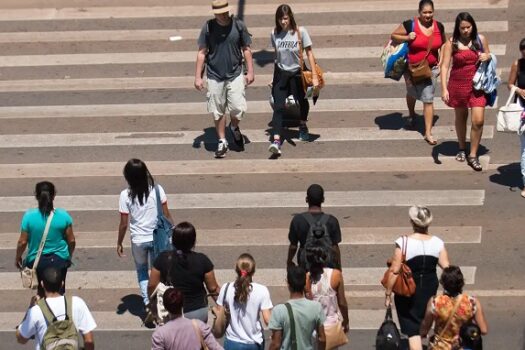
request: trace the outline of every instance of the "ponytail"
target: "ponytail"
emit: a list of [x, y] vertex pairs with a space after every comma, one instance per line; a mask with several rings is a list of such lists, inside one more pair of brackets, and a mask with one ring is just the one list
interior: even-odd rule
[[252, 289], [251, 283], [252, 281], [252, 277], [255, 272], [255, 261], [253, 257], [248, 253], [244, 253], [238, 258], [235, 269], [237, 273], [237, 278], [234, 283], [235, 292], [234, 299], [235, 303], [245, 304], [247, 303], [250, 293]]
[[55, 191], [55, 187], [52, 183], [47, 181], [43, 181], [36, 184], [35, 191], [35, 197], [38, 202], [38, 206], [39, 210], [43, 216], [48, 216], [53, 209], [54, 209], [53, 202], [56, 193]]

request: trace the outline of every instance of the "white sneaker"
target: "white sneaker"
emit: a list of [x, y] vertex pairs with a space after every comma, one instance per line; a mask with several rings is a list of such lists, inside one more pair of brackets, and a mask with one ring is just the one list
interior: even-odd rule
[[269, 147], [269, 152], [275, 155], [281, 155], [280, 142], [278, 141], [274, 141]]
[[218, 158], [224, 158], [228, 150], [228, 144], [224, 142], [220, 141], [219, 141], [217, 149], [215, 153], [215, 157]]

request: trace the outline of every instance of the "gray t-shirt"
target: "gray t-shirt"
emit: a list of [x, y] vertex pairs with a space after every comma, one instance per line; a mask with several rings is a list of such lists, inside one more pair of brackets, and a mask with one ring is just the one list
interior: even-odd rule
[[[292, 72], [298, 71], [300, 67], [299, 54], [299, 45], [297, 32], [288, 31], [288, 32], [281, 31], [280, 33], [276, 34], [272, 30], [271, 37], [271, 45], [275, 48], [276, 56], [276, 63], [281, 70]], [[303, 49], [312, 46], [312, 41], [305, 27], [298, 27], [301, 33]]]
[[[242, 71], [242, 48], [251, 45], [251, 38], [245, 25], [240, 19], [232, 19], [231, 23], [227, 26], [222, 26], [218, 24], [216, 20], [209, 21], [209, 32], [206, 36], [208, 24], [207, 21], [202, 28], [198, 41], [199, 48], [208, 48], [207, 59], [207, 78], [219, 81], [231, 81], [240, 75]], [[239, 27], [242, 31], [242, 39], [236, 24], [235, 21], [238, 21]], [[208, 40], [205, 39], [208, 35]]]
[[[319, 326], [324, 324], [325, 320], [325, 316], [321, 304], [315, 301], [309, 300], [305, 298], [299, 299], [292, 299], [288, 301], [292, 308], [295, 323], [297, 343], [297, 348], [303, 350], [308, 350], [313, 349], [312, 338], [312, 334]], [[269, 328], [273, 330], [282, 330], [283, 334], [281, 350], [287, 350], [291, 349], [291, 339], [289, 315], [285, 304], [279, 304], [272, 310]]]

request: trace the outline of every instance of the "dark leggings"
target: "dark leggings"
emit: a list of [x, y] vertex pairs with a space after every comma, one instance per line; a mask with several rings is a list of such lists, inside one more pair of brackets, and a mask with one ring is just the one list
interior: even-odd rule
[[279, 69], [277, 65], [275, 65], [274, 72], [272, 93], [274, 100], [274, 110], [272, 122], [274, 135], [282, 135], [283, 119], [286, 112], [285, 105], [285, 100], [289, 95], [293, 95], [296, 101], [298, 101], [300, 106], [300, 121], [307, 121], [310, 106], [305, 96], [300, 72], [289, 72]]
[[[37, 274], [38, 286], [37, 292], [40, 297], [45, 297], [44, 291], [41, 285], [42, 274], [45, 269], [49, 267], [54, 267], [61, 270], [62, 275], [64, 284], [60, 291], [60, 295], [65, 293], [65, 282], [66, 278], [67, 270], [71, 263], [69, 260], [65, 260], [55, 254], [47, 254], [41, 256], [38, 266], [36, 270]], [[34, 261], [26, 265], [31, 268], [33, 265]]]

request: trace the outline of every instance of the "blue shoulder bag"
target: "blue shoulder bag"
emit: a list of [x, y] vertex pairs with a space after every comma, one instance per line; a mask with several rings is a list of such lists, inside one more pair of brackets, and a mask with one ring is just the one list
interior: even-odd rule
[[153, 233], [154, 258], [156, 259], [161, 253], [168, 250], [172, 250], [172, 245], [171, 241], [173, 224], [163, 215], [162, 205], [158, 185], [155, 185], [156, 200], [157, 214], [157, 223]]

